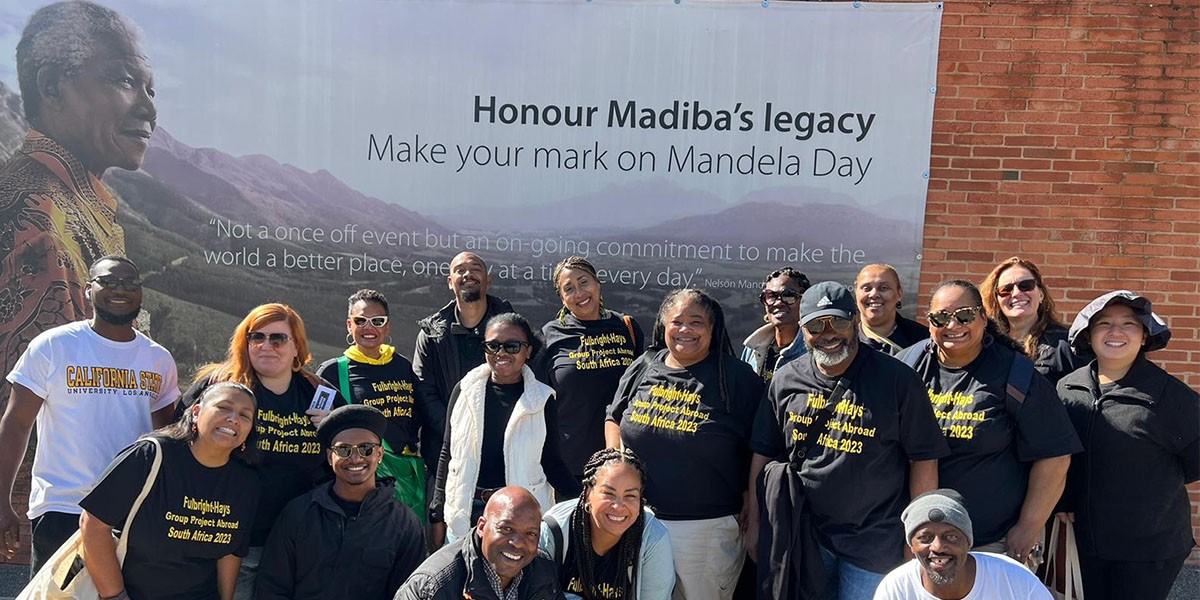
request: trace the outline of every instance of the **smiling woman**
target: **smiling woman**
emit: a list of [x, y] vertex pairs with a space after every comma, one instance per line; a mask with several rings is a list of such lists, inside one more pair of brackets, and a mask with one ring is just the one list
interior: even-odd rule
[[[123, 592], [132, 600], [169, 597], [188, 599], [232, 598], [241, 560], [249, 552], [251, 524], [260, 495], [256, 473], [245, 462], [257, 454], [254, 447], [255, 399], [252, 391], [240, 384], [225, 381], [207, 388], [198, 401], [185, 411], [182, 420], [127, 448], [113, 463], [81, 504], [85, 512], [80, 520], [89, 573], [93, 576], [101, 597], [114, 597]], [[129, 537], [123, 564], [118, 564], [113, 529], [123, 527], [157, 453], [163, 454], [153, 491], [139, 508], [134, 520], [137, 526], [122, 534]]]

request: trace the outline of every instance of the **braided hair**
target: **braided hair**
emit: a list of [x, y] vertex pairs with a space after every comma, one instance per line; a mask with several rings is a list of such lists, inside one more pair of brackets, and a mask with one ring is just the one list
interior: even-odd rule
[[[640, 477], [643, 490], [646, 482], [646, 470], [641, 460], [632, 450], [609, 448], [594, 453], [585, 464], [583, 472], [583, 488], [577, 505], [570, 517], [569, 548], [574, 548], [574, 566], [581, 583], [580, 595], [586, 600], [600, 600], [590, 595], [597, 585], [594, 562], [590, 558], [592, 546], [591, 523], [588, 507], [588, 497], [595, 487], [598, 473], [603, 468], [610, 465], [626, 465], [635, 470]], [[623, 590], [623, 598], [631, 598], [635, 596], [634, 588], [637, 582], [643, 533], [645, 526], [645, 503], [643, 498], [633, 525], [623, 534], [615, 547], [611, 551], [617, 552], [618, 566], [617, 587]]]
[[670, 310], [678, 304], [686, 302], [695, 302], [707, 313], [712, 329], [709, 350], [710, 356], [714, 351], [717, 355], [717, 368], [719, 375], [719, 388], [726, 412], [731, 412], [731, 405], [726, 378], [724, 362], [728, 356], [736, 358], [730, 336], [726, 327], [722, 308], [718, 302], [704, 291], [697, 288], [674, 289], [667, 294], [658, 312], [653, 331], [651, 350], [660, 350], [667, 347], [665, 339], [666, 320]]
[[[564, 259], [555, 265], [552, 273], [551, 282], [554, 287], [556, 295], [561, 299], [561, 292], [558, 288], [558, 280], [563, 271], [570, 269], [575, 269], [582, 270], [590, 274], [599, 283], [599, 277], [595, 268], [585, 257], [574, 255]], [[564, 302], [559, 310], [556, 317], [560, 324], [565, 323], [565, 319], [569, 312]], [[603, 295], [601, 293], [599, 300], [601, 315], [603, 315], [604, 307]]]

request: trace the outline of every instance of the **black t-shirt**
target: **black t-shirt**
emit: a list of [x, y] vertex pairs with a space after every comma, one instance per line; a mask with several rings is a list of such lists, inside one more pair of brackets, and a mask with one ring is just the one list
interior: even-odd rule
[[459, 316], [456, 308], [454, 312], [455, 321], [450, 324], [450, 335], [453, 335], [458, 354], [458, 361], [463, 375], [475, 367], [484, 363], [485, 358], [482, 346], [484, 339], [486, 324], [493, 315], [489, 310], [475, 327], [468, 328], [460, 324], [458, 320]]
[[603, 318], [595, 321], [580, 321], [568, 313], [561, 323], [557, 318], [545, 324], [542, 331], [547, 346], [538, 356], [535, 371], [541, 379], [553, 388], [559, 405], [560, 428], [562, 433], [561, 446], [564, 461], [576, 477], [582, 477], [583, 467], [593, 453], [605, 447], [604, 426], [608, 406], [611, 402], [622, 374], [642, 351], [643, 334], [636, 321], [630, 320], [634, 332], [632, 341], [622, 315], [610, 312]]
[[[835, 406], [827, 406], [838, 380], [820, 373], [811, 354], [800, 357], [776, 371], [755, 425], [752, 446], [755, 453], [783, 462], [810, 435], [818, 436], [800, 468], [806, 501], [824, 545], [859, 567], [883, 574], [903, 562], [904, 531], [899, 516], [909, 500], [909, 461], [937, 460], [949, 454], [918, 378], [904, 363], [862, 344], [846, 373], [852, 383]], [[819, 430], [810, 429], [820, 411], [833, 411]]]
[[[186, 442], [159, 438], [164, 453], [157, 479], [133, 520], [126, 559], [122, 569], [125, 585], [132, 600], [207, 600], [217, 597], [217, 559], [232, 554], [244, 557], [248, 551], [251, 523], [259, 497], [257, 478], [252, 468], [233, 458], [223, 467], [209, 468], [196, 461]], [[122, 527], [151, 469], [156, 449], [151, 441], [141, 439], [120, 454], [80, 504], [88, 512], [117, 529]]]
[[[682, 369], [674, 369], [664, 363], [667, 350], [643, 353], [623, 375], [608, 417], [619, 422], [622, 441], [642, 458], [648, 470], [645, 497], [661, 520], [700, 520], [736, 514], [741, 510], [748, 479], [750, 434], [764, 387], [762, 379], [747, 365], [732, 355], [720, 356], [713, 352], [703, 361]], [[728, 406], [722, 397], [720, 383], [722, 365], [728, 392]]]
[[964, 496], [972, 520], [975, 545], [983, 545], [1000, 540], [1017, 521], [1026, 495], [1031, 462], [1041, 459], [1071, 454], [1083, 450], [1066, 412], [1049, 381], [1035, 372], [1024, 402], [1020, 403], [1008, 396], [1005, 389], [1016, 352], [988, 338], [979, 356], [960, 370], [946, 367], [937, 362], [935, 352], [926, 352], [915, 368], [929, 391], [928, 396], [952, 454], [939, 462], [939, 486], [955, 489]]
[[586, 594], [583, 590], [582, 580], [576, 567], [576, 559], [577, 545], [571, 545], [559, 569], [560, 583], [564, 592], [577, 595], [586, 600], [625, 600], [624, 588], [619, 587], [620, 566], [619, 553], [615, 547], [603, 556], [598, 556], [590, 546], [586, 549], [592, 562], [594, 572], [595, 584]]
[[775, 367], [780, 355], [780, 349], [773, 340], [766, 351], [758, 369], [760, 375], [766, 383], [773, 378]]
[[[261, 497], [253, 523], [251, 546], [264, 545], [269, 532], [283, 507], [292, 499], [306, 492], [330, 476], [316, 433], [316, 428], [306, 414], [316, 390], [315, 386], [300, 372], [293, 374], [289, 388], [282, 394], [276, 394], [261, 384], [254, 386], [257, 408], [255, 423], [256, 446], [261, 457], [257, 465], [261, 487]], [[185, 395], [189, 404], [194, 402], [210, 382], [198, 382]], [[335, 395], [332, 407], [337, 408], [346, 404], [339, 391]]]
[[[386, 364], [376, 365], [349, 360], [347, 368], [351, 398], [347, 399], [351, 403], [371, 406], [380, 410], [388, 420], [388, 425], [384, 438], [395, 454], [413, 456], [419, 456], [420, 429], [424, 423], [424, 413], [414, 400], [414, 377], [411, 360], [395, 352], [391, 361]], [[339, 376], [338, 358], [323, 362], [317, 370], [317, 375], [330, 382], [332, 387], [341, 391], [341, 380]]]

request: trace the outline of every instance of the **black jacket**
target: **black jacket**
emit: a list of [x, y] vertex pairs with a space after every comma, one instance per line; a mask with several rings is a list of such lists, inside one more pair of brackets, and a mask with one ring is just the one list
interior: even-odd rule
[[[472, 532], [470, 537], [457, 541], [442, 548], [429, 557], [412, 575], [396, 594], [393, 600], [460, 600], [467, 597], [476, 600], [499, 600], [486, 575], [478, 534]], [[519, 585], [519, 600], [563, 600], [564, 596], [559, 583], [556, 565], [549, 559], [539, 555], [524, 569], [522, 579]]]
[[396, 500], [391, 478], [377, 483], [377, 488], [365, 498], [356, 517], [348, 517], [332, 496], [332, 482], [324, 484], [290, 502], [281, 514], [265, 546], [256, 581], [256, 598], [260, 600], [300, 600], [309, 599], [388, 600], [425, 557], [425, 546], [422, 527], [411, 510]]
[[1125, 377], [1109, 392], [1100, 394], [1094, 362], [1064, 377], [1058, 384], [1058, 392], [1086, 450], [1072, 459], [1062, 509], [1075, 512], [1079, 551], [1110, 560], [1156, 561], [1176, 557], [1193, 547], [1189, 497], [1184, 485], [1200, 479], [1200, 394], [1140, 355]]
[[1037, 355], [1034, 360], [1036, 370], [1049, 379], [1051, 383], [1056, 384], [1065, 376], [1090, 362], [1091, 356], [1080, 356], [1072, 351], [1068, 338], [1068, 330], [1064, 327], [1051, 323], [1039, 339], [1036, 347]]
[[[451, 333], [451, 325], [457, 321], [455, 313], [456, 303], [452, 301], [437, 312], [417, 322], [419, 330], [413, 355], [413, 369], [416, 380], [414, 390], [417, 404], [427, 411], [427, 426], [422, 429], [422, 454], [429, 473], [436, 471], [446, 420], [446, 412], [451, 392], [462, 376], [477, 365], [461, 365], [456, 337]], [[486, 295], [487, 308], [482, 323], [492, 316], [514, 311], [510, 303], [494, 296]]]

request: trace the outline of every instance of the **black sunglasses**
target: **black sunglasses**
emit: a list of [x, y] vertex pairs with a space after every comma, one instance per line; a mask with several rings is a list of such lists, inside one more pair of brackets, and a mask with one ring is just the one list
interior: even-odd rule
[[269, 342], [271, 346], [276, 348], [285, 344], [292, 338], [288, 333], [267, 333], [255, 331], [247, 333], [247, 338], [250, 344], [261, 346], [265, 343]]
[[364, 458], [368, 458], [374, 455], [376, 449], [381, 447], [381, 444], [369, 443], [363, 443], [356, 445], [334, 445], [330, 447], [331, 451], [340, 458], [348, 460], [355, 451], [360, 456]]
[[1021, 281], [1005, 284], [998, 287], [996, 291], [997, 296], [1002, 297], [1009, 297], [1013, 292], [1014, 288], [1027, 293], [1032, 291], [1037, 287], [1037, 283], [1035, 279], [1026, 279]]
[[804, 329], [814, 336], [822, 334], [830, 326], [836, 333], [846, 333], [851, 330], [853, 324], [852, 320], [834, 316], [815, 319], [803, 325]]
[[499, 353], [501, 350], [510, 355], [517, 355], [526, 346], [532, 346], [528, 342], [513, 340], [504, 342], [494, 341], [484, 341], [482, 345], [485, 353], [494, 355]]
[[139, 278], [122, 278], [114, 276], [99, 276], [89, 281], [97, 283], [104, 289], [111, 290], [121, 289], [130, 292], [135, 292], [141, 289], [143, 285], [143, 281]]
[[800, 293], [790, 289], [787, 289], [777, 292], [769, 290], [764, 290], [760, 293], [759, 298], [760, 303], [764, 305], [774, 300], [778, 300], [789, 306], [795, 304], [801, 297]]
[[929, 313], [927, 317], [930, 323], [937, 328], [943, 328], [949, 325], [952, 319], [963, 325], [968, 325], [972, 323], [983, 310], [983, 306], [976, 306], [972, 307], [964, 307], [949, 311], [943, 310]]
[[388, 316], [379, 316], [371, 317], [355, 316], [350, 319], [355, 326], [362, 327], [369, 323], [373, 327], [378, 329], [387, 325], [389, 318]]

